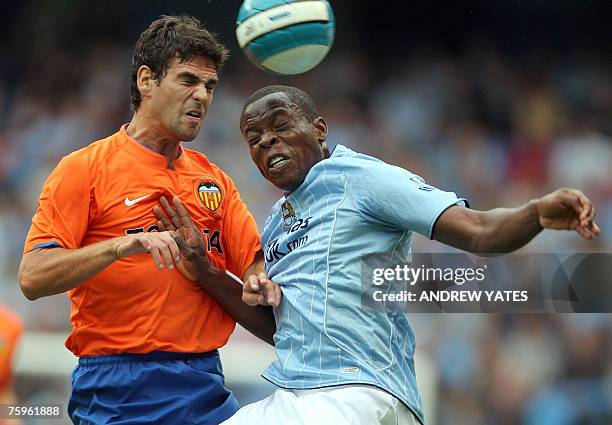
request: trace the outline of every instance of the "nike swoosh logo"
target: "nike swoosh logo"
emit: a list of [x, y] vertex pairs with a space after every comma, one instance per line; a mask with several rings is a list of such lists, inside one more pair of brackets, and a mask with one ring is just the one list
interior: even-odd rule
[[151, 196], [151, 194], [147, 194], [147, 195], [141, 197], [133, 200], [131, 200], [127, 197], [126, 197], [124, 202], [127, 207], [132, 206], [141, 201]]

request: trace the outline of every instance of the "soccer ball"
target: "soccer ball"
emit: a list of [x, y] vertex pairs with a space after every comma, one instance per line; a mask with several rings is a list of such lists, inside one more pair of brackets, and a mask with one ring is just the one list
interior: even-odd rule
[[332, 46], [335, 32], [335, 22], [331, 6], [327, 0], [245, 0], [240, 8], [237, 19], [236, 35], [239, 45], [251, 62], [263, 70], [276, 74], [290, 75], [303, 73], [313, 68], [323, 60]]

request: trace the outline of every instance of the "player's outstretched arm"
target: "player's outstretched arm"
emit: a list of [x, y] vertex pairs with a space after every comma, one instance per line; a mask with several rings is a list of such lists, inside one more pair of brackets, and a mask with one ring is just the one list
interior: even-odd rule
[[22, 259], [19, 271], [19, 282], [23, 293], [30, 301], [43, 297], [62, 293], [74, 288], [101, 271], [118, 259], [141, 253], [149, 252], [154, 262], [159, 269], [166, 267], [173, 269], [174, 259], [180, 259], [180, 252], [170, 232], [143, 233], [114, 238], [78, 249], [53, 248], [39, 249], [25, 253]]
[[[204, 248], [202, 235], [184, 207], [179, 198], [175, 196], [172, 200], [172, 207], [164, 196], [160, 198], [160, 203], [163, 209], [155, 206], [153, 210], [158, 219], [157, 227], [161, 230], [168, 230], [175, 231], [175, 238], [181, 253], [182, 259], [179, 269], [186, 277], [199, 283], [202, 288], [237, 322], [254, 335], [273, 345], [273, 336], [276, 330], [275, 320], [272, 310], [269, 306], [276, 306], [280, 300], [280, 289], [275, 291], [275, 284], [264, 276], [259, 277], [263, 269], [263, 256], [261, 252], [254, 261], [245, 274], [245, 285], [241, 285], [231, 277], [214, 266], [208, 258]], [[260, 294], [264, 296], [263, 302], [258, 302]], [[254, 284], [251, 276], [255, 276], [258, 283]], [[250, 302], [256, 291], [255, 302]], [[245, 303], [254, 306], [249, 307]]]
[[594, 220], [596, 211], [591, 202], [581, 191], [574, 189], [560, 189], [517, 208], [500, 208], [487, 211], [476, 211], [456, 205], [446, 210], [439, 218], [434, 229], [433, 238], [438, 241], [457, 248], [476, 253], [491, 254], [511, 252], [523, 246], [537, 235], [544, 228], [559, 230], [573, 230], [585, 239], [592, 239], [601, 232]]

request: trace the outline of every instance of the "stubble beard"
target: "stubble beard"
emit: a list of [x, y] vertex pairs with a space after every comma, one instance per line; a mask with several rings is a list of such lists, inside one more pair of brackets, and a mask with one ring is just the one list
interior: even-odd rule
[[199, 124], [188, 124], [181, 122], [180, 117], [174, 126], [175, 132], [182, 142], [190, 142], [194, 140], [198, 135], [201, 128], [201, 120]]

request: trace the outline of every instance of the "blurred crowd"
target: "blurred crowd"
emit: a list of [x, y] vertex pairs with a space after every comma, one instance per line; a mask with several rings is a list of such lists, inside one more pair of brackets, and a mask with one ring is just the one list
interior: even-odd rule
[[417, 347], [431, 355], [439, 375], [438, 397], [433, 424], [448, 425], [608, 425], [612, 417], [612, 369], [611, 324], [609, 315], [561, 314], [508, 314], [504, 315], [482, 314], [463, 314], [440, 318], [429, 315], [414, 314], [410, 317], [417, 337]]
[[[547, 232], [526, 248], [540, 252], [610, 252], [612, 247], [612, 62], [585, 49], [552, 56], [536, 50], [516, 60], [486, 43], [476, 42], [459, 54], [435, 48], [415, 49], [407, 58], [367, 58], [356, 52], [336, 52], [314, 71], [299, 77], [278, 79], [256, 70], [236, 52], [224, 73], [199, 137], [187, 146], [199, 150], [231, 175], [260, 226], [280, 193], [264, 181], [251, 163], [237, 124], [244, 100], [256, 87], [279, 82], [309, 90], [330, 126], [330, 145], [342, 144], [408, 169], [424, 177], [431, 184], [467, 198], [475, 209], [517, 205], [562, 185], [581, 189], [594, 201], [602, 234], [598, 241], [586, 243], [573, 234]], [[612, 424], [612, 324], [610, 315], [483, 315], [438, 316], [416, 314], [413, 318], [418, 348], [425, 351], [437, 367], [440, 381], [435, 423], [443, 425], [504, 424]], [[28, 303], [19, 292], [16, 277], [21, 251], [42, 183], [62, 156], [110, 134], [130, 120], [129, 91], [131, 45], [99, 43], [79, 55], [58, 52], [28, 64], [17, 79], [0, 78], [0, 235], [0, 300], [22, 314], [28, 330], [68, 331], [68, 301], [60, 296]], [[444, 249], [420, 237], [416, 249]]]

